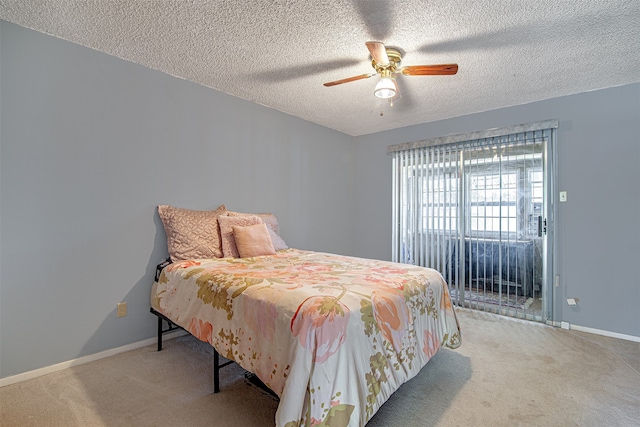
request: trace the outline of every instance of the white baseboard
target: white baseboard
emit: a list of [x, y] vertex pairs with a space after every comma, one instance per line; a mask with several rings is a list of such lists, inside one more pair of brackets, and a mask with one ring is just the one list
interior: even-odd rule
[[629, 335], [603, 330], [570, 324], [569, 322], [564, 322], [564, 321], [559, 324], [554, 326], [559, 326], [563, 329], [572, 330], [589, 333], [614, 338], [635, 342], [640, 342], [640, 337]]
[[614, 338], [635, 342], [640, 342], [640, 337], [636, 336], [629, 335], [608, 331], [576, 325], [570, 325], [570, 329], [573, 330], [601, 335]]
[[456, 306], [456, 311], [463, 311], [467, 310], [472, 311], [478, 311], [488, 315], [495, 316], [503, 321], [506, 320], [526, 323], [530, 325], [545, 325], [560, 328], [567, 330], [572, 330], [594, 334], [634, 342], [640, 342], [640, 337], [636, 336], [623, 334], [614, 332], [570, 324], [569, 322], [563, 321], [554, 321], [548, 320], [544, 323], [501, 315], [496, 313], [487, 312], [466, 308]]
[[[26, 372], [3, 378], [0, 378], [0, 387], [2, 387], [45, 375], [61, 370], [91, 362], [150, 345], [157, 344], [157, 337], [144, 340], [82, 357]], [[179, 337], [186, 334], [186, 331], [179, 330], [168, 333], [163, 336], [163, 341]]]

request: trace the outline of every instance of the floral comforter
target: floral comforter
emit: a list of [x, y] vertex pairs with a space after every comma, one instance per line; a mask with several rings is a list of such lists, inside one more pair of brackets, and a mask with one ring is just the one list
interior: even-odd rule
[[201, 340], [211, 343], [221, 355], [233, 360], [256, 375], [281, 398], [275, 419], [277, 427], [313, 426], [363, 426], [400, 385], [415, 376], [442, 345], [457, 348], [461, 341], [459, 326], [445, 282], [437, 271], [423, 267], [292, 249], [288, 249], [271, 256], [180, 261], [165, 268], [154, 286], [151, 298], [153, 307]]

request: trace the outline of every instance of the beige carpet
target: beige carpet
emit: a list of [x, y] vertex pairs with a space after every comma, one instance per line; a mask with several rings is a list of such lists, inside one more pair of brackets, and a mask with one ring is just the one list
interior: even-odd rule
[[[640, 344], [500, 317], [496, 315], [460, 309], [458, 313], [463, 332], [463, 345], [457, 350], [442, 349], [416, 377], [401, 387], [368, 423], [367, 427], [445, 426], [640, 426]], [[210, 348], [187, 336], [167, 341], [163, 351], [157, 352], [150, 346], [24, 382], [0, 388], [0, 426], [272, 426], [278, 401], [244, 379], [243, 370], [234, 365], [222, 369], [221, 393], [212, 394], [212, 358]]]

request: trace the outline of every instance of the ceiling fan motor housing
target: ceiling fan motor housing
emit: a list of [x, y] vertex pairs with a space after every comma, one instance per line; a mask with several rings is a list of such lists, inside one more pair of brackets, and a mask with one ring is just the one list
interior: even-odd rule
[[386, 51], [389, 62], [388, 64], [380, 64], [375, 61], [375, 59], [372, 60], [372, 66], [377, 72], [383, 76], [388, 76], [392, 73], [396, 72], [396, 69], [400, 66], [402, 58], [402, 54], [399, 50], [394, 48], [386, 47]]

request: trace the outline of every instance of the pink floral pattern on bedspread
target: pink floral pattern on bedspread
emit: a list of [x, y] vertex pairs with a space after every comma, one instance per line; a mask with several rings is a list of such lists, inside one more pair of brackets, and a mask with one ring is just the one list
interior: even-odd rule
[[151, 299], [153, 307], [201, 340], [209, 342], [223, 355], [255, 374], [281, 397], [275, 420], [277, 427], [318, 426], [352, 427], [364, 425], [399, 386], [416, 375], [442, 345], [457, 348], [461, 341], [459, 326], [445, 282], [437, 271], [417, 266], [291, 249], [269, 256], [250, 258], [230, 258], [176, 262], [163, 270]]

